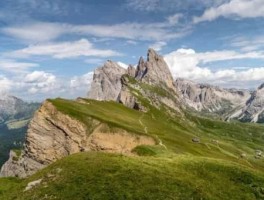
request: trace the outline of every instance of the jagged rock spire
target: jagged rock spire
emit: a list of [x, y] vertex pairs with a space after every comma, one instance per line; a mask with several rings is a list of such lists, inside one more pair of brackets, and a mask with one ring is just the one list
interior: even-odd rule
[[162, 56], [158, 55], [156, 51], [152, 49], [149, 49], [148, 52], [147, 56], [147, 60], [145, 63], [143, 58], [141, 57], [138, 64], [136, 72], [136, 78], [145, 82], [149, 84], [156, 84], [165, 83], [169, 88], [173, 88], [173, 78], [171, 73], [167, 64], [164, 60]]
[[132, 77], [135, 77], [136, 75], [136, 69], [131, 65], [129, 65], [127, 69], [127, 74]]

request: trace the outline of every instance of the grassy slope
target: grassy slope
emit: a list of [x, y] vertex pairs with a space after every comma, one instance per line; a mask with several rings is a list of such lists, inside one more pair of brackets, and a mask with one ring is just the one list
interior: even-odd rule
[[[178, 153], [229, 160], [229, 161], [238, 162], [245, 165], [264, 170], [264, 164], [263, 160], [256, 160], [254, 157], [256, 148], [263, 150], [264, 138], [264, 126], [253, 124], [233, 123], [229, 123], [186, 115], [187, 118], [172, 118], [160, 111], [154, 108], [148, 113], [144, 113], [130, 109], [120, 104], [113, 102], [100, 102], [92, 100], [85, 100], [87, 104], [61, 99], [54, 100], [50, 100], [59, 110], [76, 118], [89, 125], [88, 115], [106, 123], [114, 127], [120, 127], [135, 133], [141, 134], [145, 134], [145, 127], [147, 127], [148, 134], [155, 138], [160, 139], [167, 148], [166, 153]], [[195, 144], [191, 141], [193, 137], [201, 137], [201, 143]], [[247, 153], [247, 159], [240, 159], [241, 153]], [[219, 144], [215, 144], [212, 140], [218, 140]], [[142, 125], [139, 121], [143, 122], [143, 127]]]
[[[264, 159], [254, 159], [255, 149], [263, 150], [264, 138], [264, 126], [253, 124], [244, 124], [235, 122], [229, 123], [195, 116], [185, 113], [185, 118], [178, 115], [172, 117], [166, 113], [166, 108], [162, 106], [160, 110], [149, 105], [149, 112], [145, 113], [130, 109], [120, 104], [113, 102], [100, 102], [92, 100], [83, 99], [84, 103], [61, 99], [48, 100], [57, 107], [57, 109], [83, 122], [89, 127], [93, 118], [106, 123], [112, 127], [119, 127], [137, 134], [147, 134], [161, 141], [166, 147], [159, 145], [151, 147], [145, 146], [138, 147], [134, 151], [141, 155], [152, 155], [139, 157], [128, 157], [117, 155], [97, 153], [83, 153], [74, 155], [57, 162], [33, 176], [25, 180], [9, 179], [0, 179], [0, 199], [45, 199], [82, 199], [215, 199], [264, 199]], [[43, 183], [31, 191], [23, 192], [28, 182], [39, 179], [43, 177]], [[201, 138], [201, 143], [196, 144], [191, 141], [193, 137]], [[148, 105], [147, 100], [140, 96], [143, 105]], [[241, 153], [247, 153], [247, 158], [240, 158]], [[159, 94], [167, 94], [158, 89]], [[58, 169], [63, 169], [59, 174]], [[216, 139], [219, 144], [214, 143]]]
[[[255, 172], [251, 169], [234, 164], [227, 163], [220, 160], [201, 158], [190, 156], [176, 156], [172, 158], [164, 157], [128, 157], [120, 155], [90, 152], [77, 154], [65, 158], [53, 164], [29, 178], [24, 180], [8, 179], [0, 179], [0, 194], [3, 193], [1, 199], [62, 199], [66, 200], [91, 199], [111, 199], [115, 200], [122, 199], [200, 199], [220, 200], [227, 199], [237, 200], [246, 199], [251, 200], [264, 198], [264, 178], [263, 174]], [[28, 182], [42, 179], [42, 183], [29, 191], [23, 192]], [[4, 192], [5, 190], [12, 191], [11, 193]]]

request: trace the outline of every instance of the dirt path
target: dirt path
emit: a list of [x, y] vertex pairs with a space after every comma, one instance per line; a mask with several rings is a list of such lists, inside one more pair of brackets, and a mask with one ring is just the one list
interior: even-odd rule
[[140, 116], [139, 121], [139, 122], [144, 129], [144, 131], [147, 135], [148, 133], [148, 128], [143, 124], [142, 119], [144, 117], [144, 113]]

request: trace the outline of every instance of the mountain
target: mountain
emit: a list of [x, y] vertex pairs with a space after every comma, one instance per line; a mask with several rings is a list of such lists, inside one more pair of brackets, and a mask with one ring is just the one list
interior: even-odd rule
[[175, 82], [176, 88], [180, 91], [183, 103], [199, 112], [204, 112], [217, 114], [221, 115], [225, 114], [238, 107], [244, 106], [250, 97], [251, 96], [250, 92], [245, 90], [229, 89], [225, 89], [207, 84], [200, 84], [187, 80], [178, 78]]
[[28, 103], [16, 97], [8, 95], [2, 95], [4, 96], [0, 97], [0, 123], [4, 123], [10, 120], [17, 120], [26, 119], [31, 117], [33, 112], [38, 108], [39, 104], [40, 103]]
[[[57, 99], [47, 99], [38, 110], [29, 124], [24, 149], [20, 151], [11, 151], [9, 160], [1, 168], [1, 176], [13, 176], [13, 178], [0, 178], [0, 199], [8, 199], [118, 199], [232, 199], [236, 200], [245, 199], [260, 200], [264, 198], [264, 189], [263, 137], [264, 127], [258, 124], [235, 122], [230, 123], [213, 118], [195, 114], [183, 104], [183, 94], [177, 88], [163, 58], [150, 48], [146, 62], [141, 58], [136, 68], [130, 66], [124, 71], [116, 63], [108, 61], [98, 72], [94, 79], [94, 88], [104, 93], [89, 92], [90, 97], [95, 99], [79, 98], [75, 100]], [[208, 92], [213, 93], [209, 98], [220, 99], [217, 88], [205, 90], [206, 96]], [[220, 90], [228, 97], [233, 92]], [[211, 102], [205, 97], [203, 102]], [[111, 67], [117, 70], [112, 72]], [[103, 88], [108, 85], [112, 87]]]
[[16, 97], [9, 95], [2, 95], [0, 99], [0, 142], [1, 140], [0, 147], [0, 165], [2, 165], [8, 158], [9, 153], [10, 149], [22, 148], [25, 138], [27, 127], [29, 121], [32, 117], [34, 112], [38, 109], [40, 103], [28, 103]]
[[249, 122], [264, 123], [264, 84], [263, 84], [259, 86], [256, 91], [253, 92], [250, 97], [246, 102], [244, 106], [240, 109], [236, 110], [229, 118], [230, 119], [235, 119], [239, 120], [243, 122]]
[[88, 93], [88, 98], [90, 98], [98, 100], [116, 100], [117, 97], [121, 88], [121, 76], [126, 73], [126, 70], [113, 61], [107, 61], [102, 67], [98, 68], [94, 71], [93, 82], [92, 82], [90, 91]]
[[264, 84], [260, 85], [255, 91], [251, 92], [246, 90], [232, 89], [226, 89], [211, 85], [207, 84], [201, 84], [191, 81], [184, 79], [178, 78], [175, 82], [175, 86], [180, 93], [181, 103], [187, 107], [192, 109], [199, 113], [203, 114], [215, 115], [220, 117], [229, 121], [233, 119], [243, 122], [247, 122], [264, 123]]

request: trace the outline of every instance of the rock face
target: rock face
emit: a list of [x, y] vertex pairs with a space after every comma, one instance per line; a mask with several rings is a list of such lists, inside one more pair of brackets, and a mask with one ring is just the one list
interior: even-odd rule
[[103, 123], [91, 118], [90, 128], [88, 127], [77, 120], [66, 115], [58, 111], [52, 103], [46, 101], [36, 113], [29, 126], [26, 138], [25, 148], [20, 156], [18, 158], [12, 151], [10, 154], [10, 158], [3, 166], [1, 170], [0, 176], [11, 176], [26, 177], [45, 167], [51, 163], [68, 155], [84, 151], [91, 151], [91, 150], [112, 152], [125, 153], [129, 153], [132, 149], [138, 145], [148, 144], [156, 144], [153, 138], [146, 136], [141, 136], [120, 130], [112, 133], [107, 131], [106, 126], [102, 130]]
[[174, 82], [176, 87], [180, 92], [182, 97], [182, 101], [188, 106], [193, 108], [198, 111], [207, 111], [213, 113], [225, 113], [234, 108], [244, 105], [250, 96], [250, 92], [242, 90], [228, 89], [224, 89], [206, 84], [198, 84], [188, 80], [182, 79], [178, 79]]
[[245, 104], [243, 108], [237, 110], [229, 117], [232, 118], [237, 119], [244, 122], [254, 122], [263, 123], [264, 121], [264, 84], [263, 84], [259, 86], [256, 91], [253, 92], [250, 97]]
[[165, 83], [169, 88], [173, 88], [174, 87], [173, 80], [171, 73], [167, 64], [164, 60], [162, 56], [158, 55], [153, 49], [149, 49], [147, 59], [146, 63], [142, 57], [141, 57], [137, 66], [136, 73], [136, 79], [140, 80], [150, 85], [157, 84]]
[[90, 91], [88, 93], [88, 98], [98, 100], [116, 100], [121, 89], [121, 77], [122, 75], [127, 73], [127, 71], [116, 63], [111, 61], [107, 61], [102, 67], [98, 68], [94, 71], [94, 75], [93, 80]]

